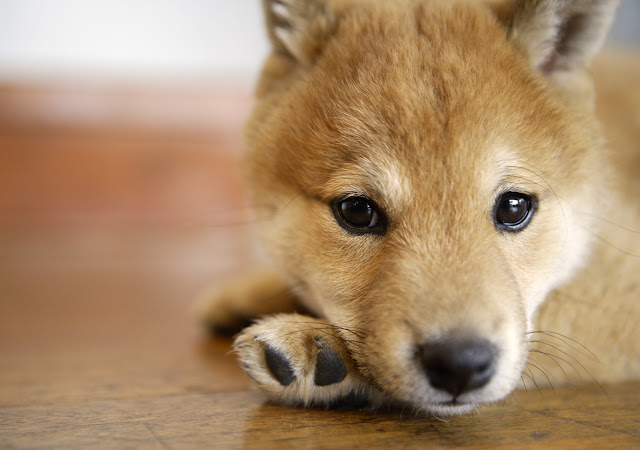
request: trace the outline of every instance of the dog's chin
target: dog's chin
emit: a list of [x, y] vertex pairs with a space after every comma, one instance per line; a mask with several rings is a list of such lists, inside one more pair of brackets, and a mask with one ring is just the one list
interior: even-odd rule
[[423, 412], [432, 414], [438, 417], [450, 417], [469, 413], [479, 407], [481, 404], [473, 403], [445, 402], [447, 403], [431, 404], [425, 405], [420, 408]]
[[[473, 398], [465, 399], [464, 397], [456, 400], [452, 399], [435, 398], [430, 395], [423, 397], [422, 401], [418, 398], [391, 401], [391, 404], [401, 408], [402, 410], [411, 409], [418, 414], [430, 414], [436, 417], [448, 417], [466, 414], [484, 405], [492, 404], [504, 398], [508, 393], [506, 395], [496, 396], [489, 396], [485, 398], [481, 395], [474, 395]], [[435, 397], [442, 397], [438, 395]]]
[[455, 399], [449, 395], [439, 391], [434, 391], [430, 388], [420, 396], [412, 398], [405, 398], [404, 405], [411, 405], [415, 411], [422, 413], [431, 414], [437, 417], [448, 417], [470, 413], [474, 410], [484, 405], [493, 404], [507, 397], [513, 390], [514, 386], [510, 383], [501, 383], [498, 378], [484, 388], [467, 393]]
[[488, 405], [500, 400], [501, 399], [495, 399], [460, 401], [453, 400], [441, 402], [426, 402], [417, 406], [417, 409], [422, 412], [432, 414], [438, 417], [448, 417], [466, 414], [471, 412], [484, 405]]

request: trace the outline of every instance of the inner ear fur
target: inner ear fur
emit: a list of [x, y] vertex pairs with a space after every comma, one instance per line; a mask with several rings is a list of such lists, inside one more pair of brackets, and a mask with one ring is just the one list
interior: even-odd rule
[[568, 72], [588, 66], [601, 47], [612, 22], [619, 0], [518, 0], [513, 7], [509, 27], [509, 39], [525, 52], [533, 68], [548, 76], [557, 73]]
[[333, 32], [335, 25], [334, 15], [324, 0], [262, 0], [266, 21], [267, 31], [274, 50], [278, 53], [294, 60], [298, 63], [305, 66], [311, 65], [322, 51], [327, 41]]

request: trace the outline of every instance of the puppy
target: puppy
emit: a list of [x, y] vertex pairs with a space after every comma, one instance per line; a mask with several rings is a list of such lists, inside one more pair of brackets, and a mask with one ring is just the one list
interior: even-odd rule
[[[258, 316], [264, 316], [236, 336], [235, 349], [246, 372], [272, 400], [287, 404], [330, 407], [393, 404], [442, 415], [465, 414], [481, 404], [498, 401], [519, 386], [590, 382], [607, 383], [636, 378], [640, 375], [640, 234], [640, 199], [639, 66], [636, 59], [605, 66], [603, 89], [612, 100], [596, 99], [590, 66], [604, 39], [618, 3], [612, 0], [439, 1], [435, 0], [264, 0], [266, 22], [273, 50], [265, 65], [256, 92], [257, 101], [246, 130], [248, 183], [259, 220], [259, 232], [276, 271], [250, 275], [206, 294], [199, 307], [200, 318], [211, 326], [229, 331]], [[596, 119], [596, 104], [606, 114], [604, 131]], [[621, 74], [629, 80], [627, 87], [618, 83]], [[291, 312], [303, 307], [306, 315]]]

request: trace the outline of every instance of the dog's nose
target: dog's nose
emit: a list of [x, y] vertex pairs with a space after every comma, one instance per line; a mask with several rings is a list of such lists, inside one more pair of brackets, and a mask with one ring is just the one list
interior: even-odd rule
[[486, 339], [458, 338], [424, 343], [420, 346], [420, 357], [423, 368], [431, 385], [435, 388], [448, 392], [456, 398], [463, 393], [486, 385], [493, 375], [498, 352], [495, 346]]

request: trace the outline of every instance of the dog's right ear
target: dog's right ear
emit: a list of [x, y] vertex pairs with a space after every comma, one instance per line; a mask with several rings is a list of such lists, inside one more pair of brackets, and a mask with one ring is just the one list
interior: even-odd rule
[[262, 0], [266, 19], [267, 30], [274, 50], [293, 59], [302, 65], [308, 66], [312, 65], [333, 32], [335, 25], [333, 14], [323, 0]]

